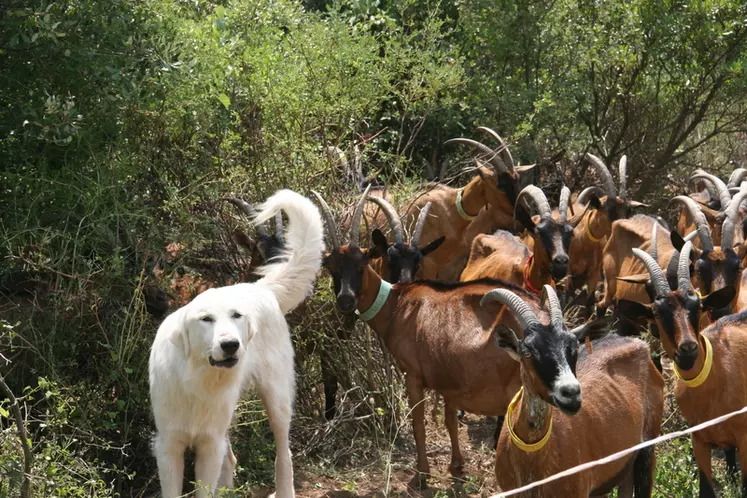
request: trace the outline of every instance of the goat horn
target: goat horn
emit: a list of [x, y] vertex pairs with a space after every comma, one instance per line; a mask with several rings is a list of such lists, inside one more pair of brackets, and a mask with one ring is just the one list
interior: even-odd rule
[[433, 203], [429, 201], [421, 208], [416, 224], [415, 228], [412, 234], [410, 244], [413, 246], [417, 246], [419, 243], [429, 211]]
[[[539, 214], [542, 219], [549, 218], [552, 216], [550, 206], [543, 192], [539, 188], [534, 185], [527, 185], [519, 194], [516, 201], [516, 205], [519, 206], [524, 197], [528, 197], [532, 199], [538, 210]], [[515, 206], [514, 211], [517, 211]], [[515, 212], [514, 213], [515, 218]]]
[[728, 181], [727, 187], [738, 187], [745, 178], [747, 178], [747, 169], [743, 168], [736, 168], [732, 173]]
[[328, 234], [334, 250], [337, 249], [341, 246], [337, 234], [337, 227], [328, 205], [321, 195], [317, 192], [312, 190], [311, 192], [315, 197], [322, 209], [322, 213], [326, 224]]
[[590, 153], [586, 153], [586, 158], [594, 168], [595, 168], [603, 183], [605, 191], [608, 197], [614, 199], [617, 195], [613, 180], [609, 170], [605, 164], [596, 156]]
[[278, 211], [275, 216], [276, 237], [280, 242], [284, 242], [284, 228], [283, 221], [282, 212]]
[[571, 194], [570, 189], [566, 186], [562, 186], [559, 202], [559, 210], [560, 218], [562, 223], [567, 223], [567, 213]]
[[669, 205], [676, 203], [680, 203], [684, 204], [695, 224], [703, 250], [713, 251], [713, 243], [709, 226], [705, 217], [705, 216], [696, 202], [688, 196], [681, 195], [675, 197], [670, 201]]
[[580, 204], [585, 204], [588, 202], [588, 198], [592, 193], [596, 195], [601, 198], [605, 194], [604, 190], [597, 186], [592, 186], [586, 188], [580, 192], [577, 198], [576, 202]]
[[512, 291], [505, 289], [494, 289], [484, 295], [480, 302], [481, 306], [490, 301], [497, 301], [505, 305], [514, 315], [518, 321], [521, 327], [525, 330], [531, 326], [540, 323], [536, 315], [528, 304]]
[[474, 140], [466, 138], [456, 138], [445, 141], [443, 145], [460, 144], [468, 145], [478, 150], [487, 156], [489, 162], [493, 168], [497, 173], [513, 173], [513, 171], [508, 169], [506, 165], [496, 152], [488, 146]]
[[655, 221], [653, 225], [650, 244], [651, 244], [650, 254], [653, 259], [658, 262], [658, 231], [659, 223]]
[[380, 207], [388, 219], [396, 244], [404, 244], [404, 234], [402, 222], [395, 208], [386, 200], [380, 197], [372, 197], [370, 196], [366, 199], [375, 203]]
[[731, 196], [727, 187], [721, 179], [711, 174], [699, 169], [690, 179], [690, 181], [701, 179], [706, 180], [712, 184], [716, 188], [721, 205], [721, 211], [725, 210], [731, 200]]
[[622, 200], [626, 198], [627, 176], [627, 156], [623, 155], [620, 159], [619, 166], [619, 196]]
[[[251, 204], [243, 200], [236, 197], [227, 197], [229, 198], [224, 198], [224, 200], [234, 205], [249, 218], [253, 219], [257, 216], [257, 212]], [[265, 236], [269, 236], [265, 227], [263, 223], [255, 225], [255, 229], [260, 235]]]
[[729, 248], [733, 248], [733, 244], [736, 226], [736, 221], [739, 211], [740, 206], [747, 196], [747, 191], [740, 190], [732, 199], [726, 210], [726, 217], [722, 226], [722, 235], [721, 246], [722, 250]]
[[653, 259], [651, 255], [642, 250], [637, 248], [632, 249], [634, 255], [642, 261], [646, 267], [649, 273], [657, 295], [662, 296], [666, 296], [670, 291], [669, 286], [663, 271], [658, 264], [656, 260]]
[[488, 134], [494, 138], [501, 146], [500, 152], [501, 157], [511, 173], [515, 172], [515, 164], [512, 157], [509, 149], [507, 145], [497, 132], [490, 128], [486, 127], [478, 127], [477, 130]]
[[548, 310], [550, 314], [551, 324], [553, 328], [557, 330], [562, 328], [564, 322], [563, 319], [563, 312], [557, 295], [552, 286], [545, 284], [542, 291], [541, 300], [542, 306], [546, 302], [550, 305]]
[[360, 236], [361, 220], [366, 199], [372, 186], [370, 183], [369, 183], [356, 206], [354, 211], [349, 230], [349, 246], [354, 247], [359, 247]]
[[678, 277], [678, 289], [682, 292], [687, 292], [691, 286], [689, 270], [690, 256], [692, 248], [692, 242], [687, 241], [680, 252], [677, 275]]

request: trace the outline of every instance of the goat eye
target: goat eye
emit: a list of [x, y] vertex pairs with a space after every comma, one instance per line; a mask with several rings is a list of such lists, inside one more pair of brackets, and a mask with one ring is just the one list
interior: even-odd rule
[[200, 318], [200, 321], [208, 323], [210, 323], [214, 322], [214, 320], [211, 316], [207, 315]]
[[238, 319], [242, 317], [243, 316], [242, 314], [238, 312], [234, 312], [232, 315], [233, 320], [234, 319]]
[[522, 352], [523, 357], [528, 359], [532, 357], [532, 353], [530, 350], [526, 349], [524, 349], [523, 354]]

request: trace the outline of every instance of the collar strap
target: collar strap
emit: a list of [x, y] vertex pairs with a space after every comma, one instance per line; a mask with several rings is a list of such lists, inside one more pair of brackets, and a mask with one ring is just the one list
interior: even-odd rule
[[369, 309], [364, 312], [355, 311], [359, 315], [361, 320], [365, 321], [369, 321], [374, 318], [377, 313], [382, 309], [388, 298], [391, 290], [392, 284], [382, 279], [376, 299]]
[[526, 289], [537, 295], [541, 295], [541, 291], [534, 287], [530, 281], [528, 277], [529, 270], [535, 255], [531, 254], [525, 263], [523, 271], [523, 275], [524, 285]]
[[466, 212], [463, 207], [462, 202], [463, 188], [457, 190], [456, 203], [456, 207], [459, 214], [463, 219], [470, 221], [475, 219], [478, 215], [471, 215]]
[[509, 432], [511, 440], [519, 449], [525, 452], [535, 452], [541, 449], [546, 445], [550, 438], [552, 430], [552, 410], [550, 413], [550, 422], [546, 433], [540, 441], [531, 444], [527, 443], [520, 439], [513, 429], [512, 414], [515, 408], [522, 396], [525, 388], [522, 386], [509, 405], [506, 415], [506, 419], [505, 422]]
[[677, 378], [684, 383], [687, 387], [694, 388], [699, 386], [705, 382], [709, 375], [713, 364], [713, 351], [712, 346], [707, 336], [700, 334], [704, 341], [706, 358], [705, 357], [705, 362], [699, 374], [695, 378], [688, 380], [683, 378], [676, 364], [674, 364], [674, 372]]
[[593, 212], [590, 212], [586, 225], [586, 235], [589, 239], [592, 242], [597, 243], [601, 241], [602, 240], [601, 236], [600, 238], [594, 237], [591, 231], [590, 224], [591, 226], [591, 213]]

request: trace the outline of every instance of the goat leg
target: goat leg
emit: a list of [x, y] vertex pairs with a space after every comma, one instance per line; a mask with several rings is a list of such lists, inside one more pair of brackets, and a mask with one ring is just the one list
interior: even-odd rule
[[464, 460], [460, 450], [458, 435], [458, 427], [457, 408], [445, 400], [445, 422], [450, 438], [452, 453], [451, 463], [449, 468], [450, 472], [453, 477], [461, 477], [463, 473]]
[[424, 391], [423, 386], [409, 374], [406, 378], [406, 385], [412, 417], [413, 431], [417, 452], [417, 466], [418, 476], [416, 476], [418, 487], [424, 487], [426, 475], [430, 472], [426, 452], [425, 413], [424, 400]]
[[692, 437], [692, 445], [695, 458], [699, 471], [699, 498], [715, 498], [716, 496], [713, 484], [711, 454], [711, 446], [699, 441], [694, 437]]

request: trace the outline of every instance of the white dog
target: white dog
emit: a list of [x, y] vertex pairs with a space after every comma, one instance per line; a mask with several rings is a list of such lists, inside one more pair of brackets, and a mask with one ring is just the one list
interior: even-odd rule
[[255, 224], [271, 218], [282, 208], [289, 217], [289, 228], [286, 238], [286, 253], [280, 261], [265, 266], [260, 270], [263, 278], [252, 284], [241, 284], [208, 290], [166, 318], [158, 330], [151, 351], [149, 366], [150, 391], [157, 432], [154, 442], [163, 498], [175, 498], [182, 494], [185, 449], [195, 448], [195, 472], [198, 483], [197, 498], [213, 496], [217, 487], [232, 486], [235, 459], [228, 438], [228, 431], [242, 388], [249, 382], [255, 386], [263, 401], [276, 442], [276, 493], [279, 498], [294, 498], [292, 461], [289, 446], [289, 431], [295, 388], [293, 353], [289, 330], [283, 315], [300, 304], [309, 292], [320, 266], [324, 248], [322, 223], [318, 209], [311, 201], [289, 190], [280, 190], [260, 206]]

